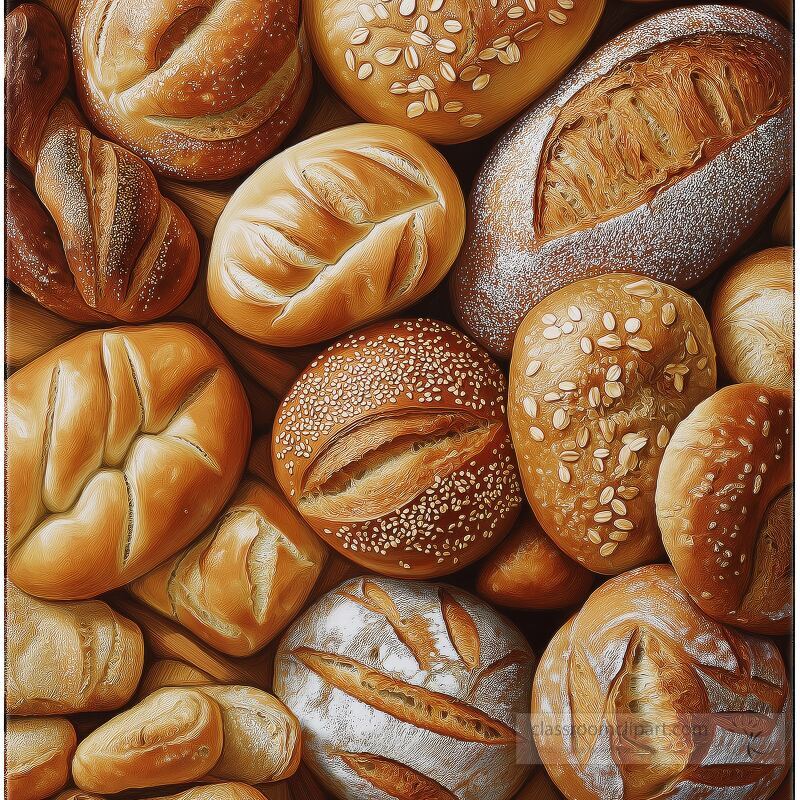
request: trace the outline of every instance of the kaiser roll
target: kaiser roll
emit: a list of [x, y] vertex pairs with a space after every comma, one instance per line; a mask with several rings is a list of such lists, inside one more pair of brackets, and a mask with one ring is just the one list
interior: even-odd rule
[[80, 0], [74, 19], [72, 45], [78, 94], [86, 113], [100, 131], [137, 153], [161, 174], [193, 180], [213, 180], [237, 175], [262, 161], [283, 140], [298, 119], [311, 89], [311, 66], [300, 24], [299, 0], [223, 0], [211, 3], [166, 3], [156, 0], [109, 4], [106, 0]]
[[452, 572], [482, 556], [506, 534], [520, 509], [521, 491], [505, 415], [505, 378], [486, 354], [461, 333], [441, 322], [422, 318], [381, 322], [336, 342], [312, 361], [280, 404], [273, 430], [272, 457], [277, 480], [287, 497], [319, 535], [342, 554], [372, 571], [406, 577], [430, 577]]
[[761, 800], [769, 797], [785, 775], [791, 753], [791, 696], [780, 651], [769, 639], [741, 634], [703, 615], [684, 592], [673, 570], [668, 565], [652, 565], [626, 573], [603, 584], [548, 645], [537, 668], [532, 698], [533, 732], [539, 756], [558, 789], [572, 800], [605, 800], [612, 797], [640, 800], [725, 797], [729, 800]]
[[479, 595], [493, 604], [511, 607], [533, 609], [554, 609], [577, 605], [588, 596], [594, 580], [593, 574], [564, 554], [544, 532], [531, 512], [527, 509], [521, 515], [512, 531], [483, 561], [477, 578], [476, 589]]
[[251, 427], [249, 407], [238, 378], [212, 340], [191, 325], [173, 323], [84, 333], [17, 370], [7, 383], [7, 538], [9, 578], [25, 592], [50, 599], [79, 599], [95, 596], [139, 577], [195, 538], [217, 515], [238, 482], [247, 456]]
[[634, 272], [682, 287], [693, 285], [738, 251], [787, 188], [792, 170], [791, 37], [779, 23], [746, 8], [701, 5], [662, 11], [611, 40], [564, 79], [551, 94], [524, 113], [495, 146], [476, 178], [469, 202], [466, 241], [452, 274], [453, 309], [466, 332], [495, 354], [509, 355], [515, 331], [527, 311], [545, 296], [574, 281], [613, 271]]
[[321, 341], [406, 307], [432, 290], [446, 274], [458, 252], [464, 233], [464, 202], [458, 180], [445, 159], [435, 149], [415, 135], [386, 126], [361, 124], [340, 128], [309, 139], [272, 158], [243, 183], [227, 205], [216, 228], [208, 268], [208, 298], [215, 313], [236, 332], [265, 344], [294, 346]]
[[715, 344], [722, 368], [736, 383], [758, 383], [777, 388], [792, 389], [794, 381], [793, 363], [794, 359], [794, 249], [790, 247], [775, 247], [755, 253], [738, 262], [725, 273], [715, 292], [711, 312], [711, 321]]
[[765, 634], [788, 634], [792, 625], [793, 503], [793, 466], [792, 462], [793, 402], [790, 391], [753, 384], [737, 384], [723, 388], [695, 408], [679, 425], [664, 454], [658, 478], [656, 508], [666, 550], [687, 593], [706, 614], [720, 621]]
[[604, 0], [575, 3], [570, 0], [521, 1], [419, 0], [386, 0], [363, 2], [356, 0], [311, 0], [305, 4], [306, 24], [315, 58], [332, 87], [365, 119], [405, 127], [435, 142], [455, 143], [483, 136], [520, 111], [568, 67], [588, 41], [603, 11]]
[[348, 580], [308, 609], [288, 630], [276, 655], [275, 691], [299, 720], [303, 735], [304, 761], [336, 799], [365, 798], [372, 800], [507, 800], [525, 778], [530, 761], [527, 707], [533, 669], [533, 652], [520, 632], [483, 602], [459, 589], [437, 584], [369, 577]]
[[31, 717], [27, 718], [11, 718], [6, 721], [5, 734], [5, 797], [9, 800], [43, 800], [59, 790], [66, 784], [70, 773], [69, 763], [76, 745], [76, 734], [72, 725], [66, 718], [54, 717], [41, 718]]
[[573, 283], [549, 296], [532, 309], [519, 327], [511, 360], [508, 417], [526, 495], [543, 529], [563, 551], [592, 571], [613, 575], [661, 556], [663, 552], [653, 503], [660, 460], [676, 426], [694, 407], [714, 391], [716, 384], [715, 354], [709, 325], [698, 303], [679, 289], [633, 275], [609, 274]]
[[123, 706], [131, 697], [141, 676], [144, 654], [142, 633], [137, 625], [114, 611], [103, 601], [90, 601], [68, 603], [42, 601], [25, 594], [9, 582], [6, 589], [6, 709], [12, 715], [45, 715], [108, 710]]

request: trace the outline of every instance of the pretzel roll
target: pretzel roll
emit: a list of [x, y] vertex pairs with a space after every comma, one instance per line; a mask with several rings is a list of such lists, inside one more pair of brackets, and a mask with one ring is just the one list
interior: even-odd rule
[[607, 800], [610, 796], [642, 800], [717, 797], [733, 800], [767, 799], [786, 773], [792, 751], [791, 698], [785, 668], [778, 648], [767, 638], [745, 635], [714, 621], [698, 610], [684, 591], [671, 566], [651, 564], [605, 582], [550, 642], [537, 668], [532, 696], [532, 725], [537, 751], [556, 787], [570, 800]]
[[455, 259], [463, 238], [465, 216], [463, 196], [456, 176], [441, 154], [415, 135], [386, 126], [361, 124], [340, 128], [309, 139], [281, 153], [262, 166], [234, 193], [216, 228], [208, 268], [208, 293], [211, 306], [219, 317], [238, 333], [266, 344], [291, 347], [321, 341], [407, 307], [432, 290], [441, 281]]
[[457, 588], [437, 584], [370, 577], [350, 579], [323, 597], [291, 625], [276, 654], [275, 692], [298, 718], [303, 732], [303, 760], [334, 798], [382, 800], [470, 800], [510, 798], [528, 774], [531, 757], [527, 710], [535, 656], [521, 633], [485, 603]]
[[63, 787], [69, 778], [69, 763], [76, 746], [76, 735], [73, 726], [67, 719], [58, 717], [42, 718], [11, 718], [6, 721], [5, 738], [5, 783], [7, 800], [43, 800]]
[[791, 391], [750, 384], [737, 384], [721, 389], [702, 403], [679, 425], [664, 454], [657, 485], [656, 508], [665, 548], [686, 591], [704, 612], [715, 619], [760, 633], [783, 634], [790, 632], [792, 620], [793, 477], [792, 454], [793, 414]]
[[6, 711], [15, 715], [45, 715], [108, 710], [120, 707], [130, 699], [141, 676], [144, 654], [143, 637], [137, 625], [114, 611], [104, 602], [92, 601], [69, 603], [46, 602], [27, 595], [9, 582], [6, 592]]
[[299, 377], [278, 410], [273, 430], [272, 458], [277, 480], [287, 497], [320, 536], [343, 555], [373, 571], [396, 576], [424, 578], [450, 573], [483, 556], [508, 532], [520, 509], [521, 491], [505, 415], [505, 377], [489, 357], [461, 333], [440, 321], [418, 319], [381, 322], [336, 342], [316, 358]]
[[22, 4], [6, 16], [6, 85], [9, 93], [8, 146], [34, 176], [36, 191], [43, 207], [29, 191], [11, 177], [6, 215], [10, 278], [27, 293], [52, 310], [78, 322], [148, 321], [172, 311], [188, 295], [198, 271], [199, 247], [196, 234], [180, 209], [162, 195], [151, 171], [143, 161], [125, 149], [94, 136], [71, 101], [62, 94], [70, 70], [63, 35], [53, 15], [41, 5]]
[[434, 142], [457, 143], [484, 136], [520, 111], [567, 68], [588, 41], [604, 9], [604, 0], [590, 0], [574, 4], [568, 0], [487, 2], [402, 0], [363, 3], [358, 0], [311, 0], [305, 3], [306, 24], [315, 59], [333, 88], [365, 119], [407, 128]]
[[721, 366], [733, 381], [740, 383], [758, 383], [775, 388], [792, 389], [794, 381], [793, 363], [794, 359], [794, 249], [790, 247], [775, 247], [755, 253], [741, 260], [726, 272], [716, 289], [711, 310], [711, 321], [714, 339]]
[[698, 303], [678, 289], [633, 275], [611, 274], [581, 281], [552, 294], [532, 309], [519, 328], [510, 367], [509, 422], [526, 494], [541, 527], [565, 553], [596, 573], [615, 574], [660, 557], [663, 552], [653, 502], [659, 465], [666, 446], [677, 424], [701, 401], [713, 393], [716, 383], [715, 353], [709, 326]]
[[95, 596], [137, 578], [195, 538], [217, 515], [238, 482], [248, 453], [251, 422], [245, 394], [234, 372], [212, 340], [191, 325], [174, 323], [85, 333], [56, 348], [17, 371], [7, 382], [7, 445], [8, 485], [7, 522], [8, 576], [25, 592], [50, 599], [80, 599]]
[[470, 199], [466, 240], [451, 277], [454, 313], [467, 333], [497, 355], [509, 356], [515, 331], [528, 310], [547, 295], [575, 281], [614, 271], [633, 272], [684, 288], [695, 284], [737, 252], [788, 187], [792, 169], [791, 36], [779, 23], [749, 9], [726, 6], [697, 5], [663, 11], [618, 35], [573, 71], [548, 96], [529, 109], [496, 144], [476, 178]]
[[531, 512], [527, 509], [520, 517], [509, 535], [484, 560], [476, 582], [476, 589], [479, 595], [495, 605], [531, 609], [556, 609], [577, 605], [588, 596], [594, 580], [593, 574], [565, 555], [544, 532]]
[[191, 180], [214, 180], [238, 175], [261, 161], [281, 143], [296, 122], [310, 94], [312, 78], [310, 61], [300, 25], [299, 0], [192, 0], [185, 2], [154, 0], [110, 4], [104, 0], [80, 0], [74, 17], [72, 43], [78, 94], [86, 112], [98, 130], [143, 157], [158, 173]]

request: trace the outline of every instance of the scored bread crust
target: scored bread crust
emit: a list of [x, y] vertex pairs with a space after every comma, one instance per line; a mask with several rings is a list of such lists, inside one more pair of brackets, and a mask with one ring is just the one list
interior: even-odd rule
[[[451, 292], [455, 314], [467, 332], [496, 355], [509, 356], [517, 327], [527, 311], [546, 295], [575, 280], [611, 271], [631, 271], [683, 287], [693, 285], [735, 252], [785, 191], [791, 172], [791, 102], [788, 67], [791, 47], [789, 34], [781, 25], [749, 9], [718, 6], [694, 6], [662, 12], [617, 36], [569, 74], [550, 95], [527, 111], [496, 144], [475, 180], [469, 203], [466, 241], [451, 275]], [[618, 193], [621, 183], [616, 179], [605, 184], [603, 176], [615, 161], [598, 146], [603, 141], [601, 124], [575, 139], [583, 102], [587, 113], [608, 108], [606, 94], [593, 95], [603, 86], [639, 103], [639, 108], [679, 107], [675, 125], [701, 124], [720, 133], [682, 152], [692, 158], [654, 176], [636, 176], [630, 189], [636, 201], [616, 197], [610, 206], [580, 213], [581, 222], [570, 221], [566, 211], [543, 214], [544, 196], [560, 181], [556, 156], [574, 173], [576, 192], [589, 192], [571, 199], [576, 207], [593, 202], [591, 181], [581, 189], [584, 172], [600, 187]], [[750, 88], [743, 98], [731, 93], [731, 122], [720, 109], [725, 103], [712, 81], [700, 82], [694, 95], [679, 80], [665, 85], [658, 69], [640, 85], [636, 83], [643, 61], [655, 54], [668, 62], [682, 47], [686, 61], [676, 74], [683, 76], [698, 57], [712, 58], [712, 48], [691, 48], [692, 36], [728, 41], [731, 55], [722, 46], [717, 68], [733, 74], [730, 64], [738, 63], [743, 42], [753, 39], [753, 55], [764, 50], [763, 66], [741, 86]], [[663, 149], [678, 153], [684, 147], [685, 131], [675, 130], [676, 142], [660, 141], [657, 119], [649, 110], [639, 120], [626, 103], [620, 143], [622, 165], [639, 164], [649, 149], [655, 163], [664, 159]], [[735, 117], [749, 97], [759, 99], [750, 122]], [[777, 107], [769, 93], [774, 90], [780, 95]], [[542, 228], [549, 218], [554, 231]], [[637, 196], [645, 183], [652, 188]], [[556, 125], [566, 125], [555, 137]], [[723, 118], [714, 120], [714, 108]]]
[[662, 460], [656, 494], [656, 510], [665, 548], [686, 591], [703, 611], [722, 622], [772, 636], [790, 632], [792, 623], [793, 479], [792, 450], [793, 412], [791, 391], [754, 384], [733, 384], [714, 393], [679, 424]]
[[168, 323], [85, 333], [56, 348], [17, 371], [8, 381], [8, 575], [25, 592], [50, 599], [84, 599], [132, 581], [187, 544], [212, 521], [236, 486], [245, 464], [251, 431], [250, 409], [238, 378], [218, 347], [202, 331], [188, 324]]
[[216, 226], [208, 268], [208, 297], [215, 314], [238, 333], [268, 345], [295, 346], [322, 341], [405, 308], [433, 290], [445, 276], [456, 257], [463, 238], [465, 219], [463, 194], [455, 174], [441, 154], [415, 134], [380, 125], [358, 124], [333, 130], [304, 141], [270, 159], [237, 189]]
[[62, 788], [68, 781], [70, 774], [70, 761], [76, 745], [76, 733], [68, 719], [60, 717], [27, 717], [23, 718], [11, 718], [6, 722], [5, 735], [5, 786], [7, 800], [42, 800]]

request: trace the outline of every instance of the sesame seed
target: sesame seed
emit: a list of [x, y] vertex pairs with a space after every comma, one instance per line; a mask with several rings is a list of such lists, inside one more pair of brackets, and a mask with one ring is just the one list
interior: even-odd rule
[[656, 291], [655, 285], [650, 281], [643, 279], [624, 285], [624, 291], [630, 295], [645, 298], [652, 297]]
[[600, 544], [602, 541], [601, 537], [598, 531], [594, 529], [587, 529], [587, 537], [592, 543], [596, 544]]
[[456, 44], [451, 40], [446, 38], [442, 38], [436, 42], [435, 46], [436, 50], [443, 53], [448, 54], [455, 52], [457, 48]]
[[607, 330], [612, 331], [616, 328], [616, 320], [614, 314], [610, 312], [606, 312], [603, 314], [602, 321], [604, 326]]
[[697, 342], [692, 332], [688, 330], [686, 337], [685, 345], [687, 352], [691, 355], [696, 355], [699, 351]]
[[599, 552], [602, 557], [607, 557], [613, 554], [617, 547], [618, 546], [616, 542], [607, 542], [601, 546]]
[[570, 470], [563, 464], [559, 464], [558, 471], [558, 476], [561, 481], [566, 484], [570, 483], [571, 475]]
[[538, 411], [538, 405], [535, 399], [531, 397], [525, 397], [523, 401], [523, 407], [528, 416], [532, 418], [536, 418]]
[[637, 337], [632, 337], [627, 342], [628, 346], [640, 352], [648, 352], [652, 350], [652, 345], [650, 341], [646, 339]]
[[375, 54], [375, 60], [382, 65], [389, 66], [396, 62], [402, 52], [400, 48], [392, 47], [385, 47], [378, 50]]
[[401, 16], [408, 17], [414, 14], [416, 10], [416, 0], [401, 0], [399, 7], [399, 12]]
[[612, 512], [608, 510], [604, 510], [595, 514], [593, 518], [595, 522], [600, 523], [605, 523], [611, 521], [612, 517]]
[[762, 487], [762, 476], [759, 474], [757, 474], [754, 480], [753, 489], [753, 494], [758, 494]]
[[483, 118], [481, 114], [469, 114], [464, 116], [459, 119], [459, 124], [465, 127], [474, 127], [478, 125]]
[[425, 110], [425, 106], [423, 102], [415, 101], [408, 105], [407, 110], [407, 116], [410, 118], [415, 118], [421, 116]]
[[621, 518], [614, 521], [614, 527], [620, 530], [632, 530], [634, 526], [632, 522], [625, 518]]
[[571, 381], [563, 381], [558, 384], [558, 388], [563, 391], [574, 391], [577, 389], [577, 385]]
[[676, 306], [671, 302], [667, 302], [662, 306], [661, 313], [661, 318], [662, 322], [665, 326], [669, 326], [673, 324], [676, 318]]
[[368, 78], [372, 74], [373, 70], [372, 64], [367, 62], [362, 64], [358, 69], [357, 76], [359, 80], [364, 80]]
[[368, 40], [370, 33], [369, 29], [361, 27], [355, 29], [352, 34], [350, 38], [350, 43], [354, 45], [359, 45], [363, 44]]
[[616, 498], [611, 501], [611, 507], [613, 511], [617, 514], [624, 517], [627, 513], [627, 508], [624, 502]]
[[531, 426], [529, 430], [530, 435], [533, 440], [539, 442], [544, 441], [544, 433], [540, 428], [535, 426]]
[[537, 374], [540, 369], [542, 365], [542, 362], [538, 360], [533, 360], [528, 363], [526, 370], [526, 376], [531, 377]]
[[455, 34], [461, 31], [462, 27], [461, 23], [457, 20], [453, 19], [448, 19], [443, 23], [443, 27], [445, 31]]
[[472, 83], [472, 89], [475, 91], [479, 91], [485, 88], [489, 84], [490, 78], [489, 74], [483, 73], [476, 77]]
[[613, 541], [619, 542], [626, 541], [629, 537], [630, 533], [627, 531], [620, 531], [616, 530], [609, 533], [609, 539]]
[[593, 345], [591, 340], [587, 337], [583, 337], [580, 341], [580, 346], [582, 351], [587, 355], [592, 353], [593, 349]]
[[604, 505], [607, 505], [613, 499], [614, 495], [614, 486], [606, 486], [602, 491], [599, 496], [599, 502]]
[[578, 322], [581, 320], [582, 316], [580, 309], [573, 305], [568, 307], [567, 313], [570, 319], [574, 322]]
[[547, 392], [543, 397], [544, 402], [556, 402], [562, 400], [562, 394], [558, 392]]
[[570, 418], [567, 412], [562, 408], [558, 408], [554, 413], [552, 423], [554, 428], [558, 430], [562, 430], [568, 427], [570, 423]]
[[610, 367], [606, 372], [606, 379], [609, 381], [618, 381], [622, 374], [622, 370], [620, 366], [615, 364]]
[[601, 337], [597, 340], [598, 345], [606, 349], [618, 349], [621, 345], [621, 339], [615, 334], [608, 334]]

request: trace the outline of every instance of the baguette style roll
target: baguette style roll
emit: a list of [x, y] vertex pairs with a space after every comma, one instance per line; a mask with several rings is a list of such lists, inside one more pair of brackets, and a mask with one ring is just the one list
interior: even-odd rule
[[571, 72], [550, 94], [523, 114], [496, 144], [476, 178], [468, 206], [467, 236], [451, 278], [453, 310], [467, 333], [496, 355], [509, 356], [516, 330], [527, 311], [547, 295], [572, 282], [614, 271], [633, 272], [684, 288], [694, 285], [737, 251], [787, 189], [792, 169], [791, 35], [780, 24], [752, 10], [729, 6], [700, 5], [663, 11], [618, 35]]
[[176, 620], [206, 642], [229, 655], [246, 656], [258, 651], [272, 639], [300, 610], [319, 576], [327, 555], [327, 548], [283, 497], [260, 480], [246, 479], [209, 530], [186, 548], [131, 584], [130, 590], [140, 600], [161, 613]]
[[484, 602], [461, 590], [447, 585], [367, 576], [348, 580], [318, 600], [288, 629], [276, 656], [274, 691], [298, 718], [303, 734], [303, 760], [334, 798], [382, 800], [509, 800], [527, 776], [532, 758], [528, 714], [534, 656], [522, 633]]
[[236, 332], [262, 343], [289, 347], [322, 341], [409, 306], [437, 286], [454, 262], [463, 238], [465, 215], [463, 195], [458, 180], [442, 154], [414, 134], [386, 126], [362, 124], [339, 128], [304, 141], [270, 159], [240, 186], [226, 207], [215, 230], [208, 270], [208, 297], [214, 312]]
[[69, 603], [42, 601], [26, 594], [8, 582], [6, 592], [6, 711], [13, 715], [46, 715], [111, 710], [124, 705], [133, 695], [142, 672], [144, 649], [141, 631], [136, 625], [99, 600]]
[[173, 323], [84, 333], [18, 370], [8, 381], [7, 452], [8, 475], [7, 536], [9, 577], [23, 592], [50, 599], [80, 599], [92, 597], [136, 579], [188, 543], [212, 521], [235, 488], [245, 464], [251, 432], [250, 413], [241, 383], [219, 349], [205, 334], [188, 324]]
[[144, 158], [157, 173], [190, 180], [217, 180], [241, 174], [261, 161], [280, 144], [295, 124], [309, 96], [312, 80], [311, 63], [300, 22], [300, 0], [225, 0], [183, 3], [152, 0], [110, 4], [104, 0], [80, 0], [73, 21], [72, 44], [78, 94], [84, 110], [98, 130]]
[[6, 800], [44, 800], [63, 787], [67, 782], [70, 772], [70, 761], [76, 745], [76, 735], [73, 726], [67, 719], [58, 717], [38, 718], [7, 718], [5, 732], [5, 774]]
[[25, 3], [6, 16], [7, 145], [33, 176], [39, 200], [15, 179], [8, 180], [6, 219], [10, 278], [23, 290], [48, 308], [72, 320], [82, 322], [146, 322], [169, 313], [184, 300], [193, 285], [199, 266], [199, 246], [196, 234], [180, 208], [163, 196], [149, 167], [134, 154], [93, 134], [72, 102], [63, 93], [71, 70], [66, 45], [55, 17], [43, 6]]

